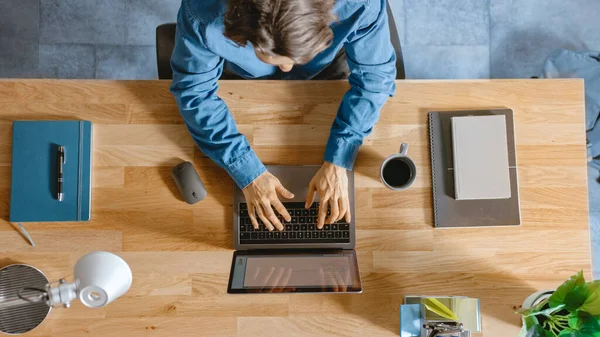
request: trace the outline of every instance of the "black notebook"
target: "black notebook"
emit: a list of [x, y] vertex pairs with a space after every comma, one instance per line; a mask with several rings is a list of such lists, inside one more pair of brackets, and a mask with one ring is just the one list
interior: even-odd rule
[[[509, 109], [499, 109], [497, 110], [448, 111], [429, 112], [429, 119], [432, 177], [434, 222], [436, 227], [466, 227], [489, 226], [511, 226], [520, 225], [520, 216], [516, 156], [513, 112]], [[485, 116], [487, 115], [504, 115], [506, 120], [506, 128], [511, 197], [506, 199], [460, 200], [455, 200], [455, 194], [451, 118], [461, 116]]]

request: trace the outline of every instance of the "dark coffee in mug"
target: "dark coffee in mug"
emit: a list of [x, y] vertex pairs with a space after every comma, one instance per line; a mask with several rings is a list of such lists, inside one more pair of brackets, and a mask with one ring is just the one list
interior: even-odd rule
[[385, 182], [392, 187], [396, 188], [400, 188], [404, 186], [412, 180], [413, 175], [412, 166], [406, 162], [405, 157], [396, 157], [388, 161], [383, 168], [382, 177]]

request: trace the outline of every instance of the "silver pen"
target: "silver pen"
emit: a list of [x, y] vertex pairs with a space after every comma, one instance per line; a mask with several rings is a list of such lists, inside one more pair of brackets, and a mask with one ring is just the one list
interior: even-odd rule
[[57, 165], [57, 197], [58, 201], [62, 201], [64, 196], [63, 189], [63, 166], [65, 163], [65, 150], [63, 146], [58, 146]]

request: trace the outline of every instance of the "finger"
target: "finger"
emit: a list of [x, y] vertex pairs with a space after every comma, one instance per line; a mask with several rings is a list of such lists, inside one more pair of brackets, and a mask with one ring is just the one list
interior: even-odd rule
[[338, 291], [338, 287], [332, 272], [330, 271], [326, 273], [327, 275], [327, 279], [328, 287], [331, 287], [333, 292], [337, 292]]
[[318, 220], [317, 225], [318, 229], [322, 229], [324, 225], [326, 216], [327, 216], [327, 204], [328, 200], [326, 199], [321, 201], [319, 205], [318, 216]]
[[350, 224], [352, 216], [351, 214], [351, 210], [349, 200], [348, 198], [345, 198], [345, 202], [347, 211], [345, 214], [345, 222], [349, 224]]
[[338, 291], [342, 292], [346, 292], [347, 287], [344, 281], [340, 275], [337, 270], [336, 270], [334, 274], [336, 282], [338, 286]]
[[256, 218], [256, 209], [254, 205], [254, 204], [251, 203], [249, 206], [249, 216], [251, 220], [252, 226], [253, 224], [254, 229], [258, 229], [259, 227], [258, 222]]
[[278, 183], [275, 188], [277, 192], [278, 193], [282, 196], [287, 199], [291, 199], [294, 198], [294, 194], [288, 190], [279, 182]]
[[283, 231], [284, 229], [284, 228], [280, 221], [274, 213], [274, 212], [271, 211], [271, 213], [268, 217], [272, 225], [280, 231]]
[[351, 277], [350, 272], [347, 268], [345, 271], [345, 277], [344, 275], [345, 279], [344, 277], [345, 283], [347, 285], [351, 285], [355, 286], [350, 282], [352, 281]]
[[288, 268], [285, 273], [281, 281], [281, 287], [278, 287], [277, 291], [275, 292], [283, 292], [286, 288], [291, 278], [292, 274], [292, 269], [290, 268]]
[[258, 206], [260, 207], [256, 207], [257, 212], [259, 217], [265, 226], [269, 231], [272, 231], [274, 228], [272, 224], [270, 223], [265, 214], [262, 206]]
[[260, 272], [260, 267], [257, 267], [255, 270], [254, 274], [252, 279], [255, 280], [256, 280]]
[[316, 192], [316, 189], [314, 183], [311, 181], [308, 188], [308, 192], [305, 203], [305, 208], [310, 208], [314, 201], [314, 197]]
[[326, 223], [331, 224], [335, 222], [339, 215], [339, 210], [338, 203], [337, 199], [333, 199], [333, 198], [329, 200], [330, 210], [331, 212], [329, 217], [327, 218]]
[[323, 289], [327, 288], [326, 287], [325, 275], [322, 267], [320, 268], [319, 269], [319, 274], [320, 284]]
[[291, 217], [289, 213], [283, 204], [277, 199], [272, 201], [272, 204], [280, 215], [284, 218], [286, 222], [291, 222]]
[[261, 283], [263, 286], [261, 290], [262, 290], [266, 287], [269, 287], [269, 281], [271, 278], [275, 270], [275, 267], [271, 267], [268, 272], [263, 278]]
[[268, 206], [264, 205], [263, 206], [266, 212], [266, 215], [272, 225], [278, 229], [279, 231], [283, 230], [283, 226], [278, 218], [275, 214], [270, 204]]
[[282, 267], [281, 266], [275, 274], [272, 283], [273, 285], [270, 290], [271, 293], [276, 292], [280, 287], [280, 282], [285, 272], [285, 268]]
[[345, 198], [341, 197], [338, 200], [339, 214], [335, 222], [337, 222], [343, 218], [348, 211], [348, 210], [346, 207], [346, 205]]

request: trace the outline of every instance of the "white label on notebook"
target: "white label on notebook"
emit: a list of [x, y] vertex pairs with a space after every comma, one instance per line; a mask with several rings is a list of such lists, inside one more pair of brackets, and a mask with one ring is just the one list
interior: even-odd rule
[[511, 197], [510, 181], [508, 159], [508, 149], [506, 127], [506, 120], [504, 115], [495, 115], [491, 116], [473, 116], [455, 117], [451, 118], [452, 126], [453, 152], [455, 191], [455, 199], [460, 200], [493, 199], [506, 199]]

